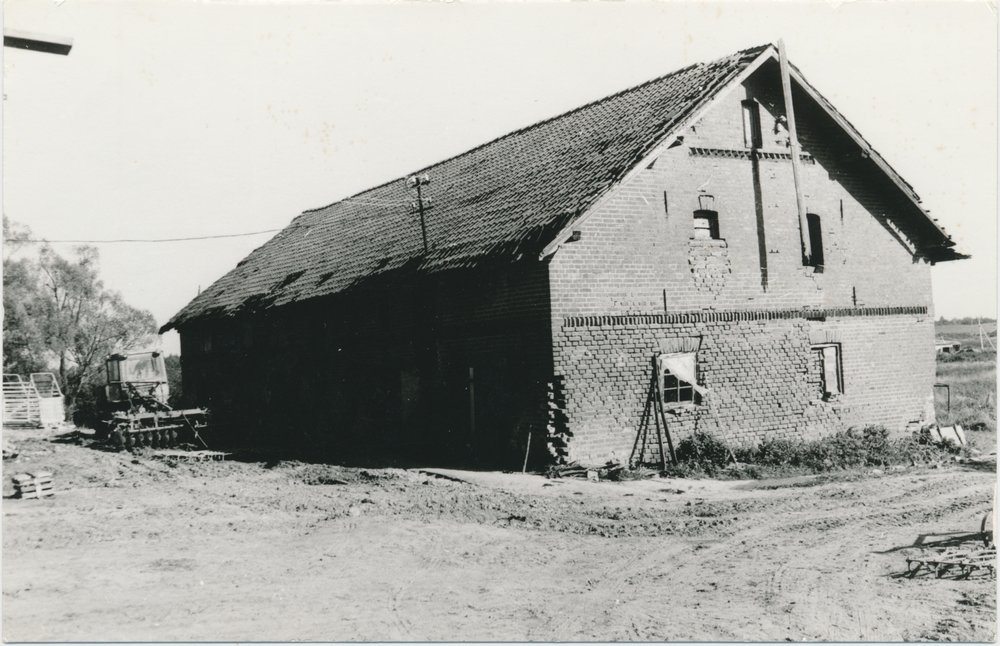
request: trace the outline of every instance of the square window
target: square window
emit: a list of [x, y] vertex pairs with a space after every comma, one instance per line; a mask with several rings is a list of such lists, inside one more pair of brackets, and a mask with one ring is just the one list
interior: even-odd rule
[[664, 404], [693, 404], [698, 403], [694, 384], [697, 380], [697, 361], [694, 353], [684, 353], [682, 354], [659, 355], [657, 362], [662, 399]]
[[716, 211], [702, 210], [698, 210], [694, 212], [694, 239], [719, 239], [718, 215]]

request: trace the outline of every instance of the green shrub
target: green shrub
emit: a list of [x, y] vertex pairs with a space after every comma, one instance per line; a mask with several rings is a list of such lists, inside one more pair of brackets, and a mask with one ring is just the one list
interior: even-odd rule
[[678, 445], [675, 451], [679, 462], [687, 463], [711, 470], [725, 467], [730, 460], [729, 449], [724, 443], [708, 433], [699, 431], [691, 436], [683, 439]]
[[801, 442], [784, 439], [773, 439], [762, 442], [756, 450], [751, 452], [747, 456], [747, 462], [771, 466], [797, 466], [801, 448]]
[[936, 440], [931, 432], [931, 427], [925, 427], [913, 433], [913, 439], [916, 444], [926, 447], [933, 447], [951, 454], [957, 454], [962, 451], [962, 447], [950, 439], [940, 440]]
[[756, 446], [738, 446], [732, 452], [741, 468], [730, 468], [732, 457], [727, 446], [713, 436], [701, 431], [680, 441], [676, 450], [678, 464], [669, 466], [663, 474], [672, 477], [698, 477], [756, 478], [807, 473], [823, 473], [838, 469], [854, 469], [866, 467], [885, 467], [895, 464], [907, 465], [941, 460], [944, 453], [957, 453], [961, 449], [950, 442], [935, 442], [929, 428], [914, 433], [911, 437], [892, 439], [888, 430], [881, 426], [867, 426], [861, 429], [853, 428], [815, 440], [768, 439]]
[[890, 439], [890, 435], [888, 430], [881, 426], [866, 426], [862, 432], [862, 442], [866, 455], [866, 463], [871, 466], [884, 466], [889, 464], [893, 461], [894, 453], [893, 443]]

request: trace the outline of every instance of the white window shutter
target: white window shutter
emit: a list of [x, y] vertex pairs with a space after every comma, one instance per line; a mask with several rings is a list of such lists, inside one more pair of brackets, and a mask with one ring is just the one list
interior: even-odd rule
[[825, 389], [826, 393], [840, 393], [839, 377], [838, 370], [838, 350], [836, 346], [827, 346], [823, 348], [823, 365]]

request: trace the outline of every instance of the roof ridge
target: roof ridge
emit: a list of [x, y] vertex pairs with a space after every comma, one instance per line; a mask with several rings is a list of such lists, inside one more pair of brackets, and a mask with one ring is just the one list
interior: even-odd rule
[[[385, 259], [389, 249], [402, 245], [392, 257], [420, 264], [425, 271], [474, 266], [486, 257], [522, 255], [537, 249], [621, 180], [671, 132], [775, 47], [767, 43], [710, 61], [692, 64], [507, 133], [415, 171], [439, 174], [449, 198], [433, 201], [440, 210], [431, 212], [433, 227], [422, 218], [418, 224], [400, 208], [407, 193], [399, 176], [327, 205], [299, 213], [278, 235], [254, 250], [233, 269], [188, 304], [160, 329], [167, 330], [207, 316], [227, 316], [266, 294], [269, 308], [342, 292], [384, 271], [372, 262]], [[299, 287], [274, 292], [273, 286], [308, 265], [324, 271], [321, 287]], [[419, 235], [424, 226], [437, 229], [433, 252], [420, 254]], [[306, 244], [306, 235], [289, 235], [295, 228], [322, 229]], [[474, 177], [477, 181], [452, 193], [449, 186], [460, 186], [462, 177]], [[508, 168], [504, 159], [518, 159], [518, 164]], [[325, 280], [336, 272], [336, 280]]]
[[699, 62], [629, 87], [569, 110], [509, 132], [459, 153], [433, 163], [401, 177], [394, 178], [323, 206], [305, 210], [297, 218], [304, 214], [317, 212], [362, 196], [414, 175], [427, 171], [480, 150], [496, 143], [582, 111], [643, 88], [689, 71], [700, 66], [706, 66], [754, 53], [760, 53], [773, 46], [772, 42], [762, 45], [749, 48], [706, 62]]

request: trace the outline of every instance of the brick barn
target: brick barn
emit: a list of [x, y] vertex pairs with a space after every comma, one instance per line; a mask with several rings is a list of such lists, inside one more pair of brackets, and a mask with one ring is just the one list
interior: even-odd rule
[[[305, 212], [175, 315], [160, 331], [176, 328], [181, 335], [184, 394], [192, 403], [212, 408], [216, 426], [253, 442], [299, 445], [326, 459], [357, 450], [471, 458], [484, 467], [520, 466], [530, 439], [532, 463], [547, 459], [626, 460], [633, 451], [656, 371], [667, 429], [674, 442], [700, 429], [742, 444], [772, 437], [807, 438], [853, 426], [878, 423], [898, 432], [932, 419], [935, 354], [930, 264], [965, 257], [923, 208], [914, 191], [792, 65], [783, 86], [780, 50], [768, 45], [689, 67], [484, 144], [478, 148], [325, 207]], [[792, 125], [786, 117], [785, 88], [791, 93]], [[644, 455], [658, 460], [654, 445]]]

